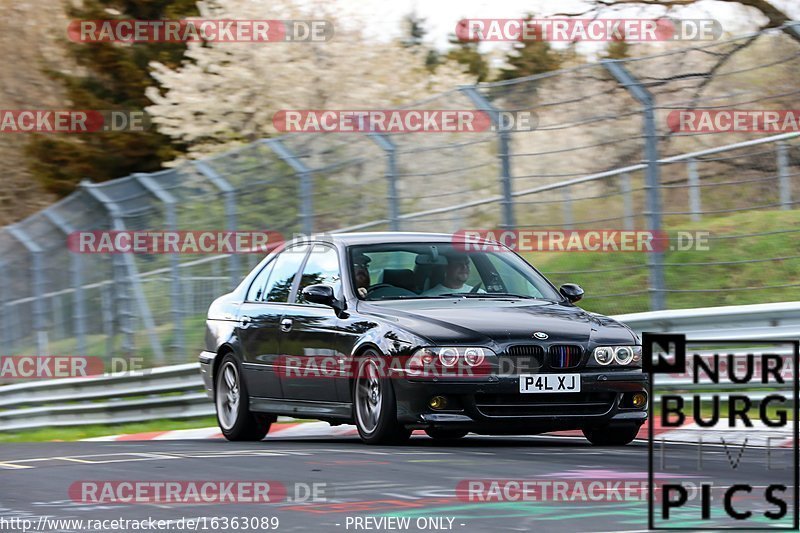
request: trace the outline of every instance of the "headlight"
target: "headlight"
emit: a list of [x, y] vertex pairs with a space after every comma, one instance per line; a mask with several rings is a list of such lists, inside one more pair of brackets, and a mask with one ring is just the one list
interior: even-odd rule
[[455, 367], [461, 361], [470, 367], [481, 367], [485, 362], [487, 357], [494, 355], [493, 351], [487, 348], [479, 347], [456, 347], [429, 347], [421, 348], [412, 355], [409, 365], [409, 372], [413, 375], [418, 375], [424, 368], [430, 368], [431, 363], [437, 360], [439, 364], [447, 368]]
[[605, 366], [615, 362], [619, 365], [626, 366], [636, 366], [641, 363], [642, 351], [642, 346], [597, 346], [593, 352], [595, 361], [599, 364]]
[[443, 348], [439, 353], [439, 362], [446, 367], [451, 367], [456, 365], [459, 358], [459, 354], [457, 348]]
[[626, 346], [617, 347], [614, 352], [614, 358], [618, 364], [622, 365], [626, 365], [630, 363], [633, 359], [633, 348]]
[[464, 358], [467, 364], [471, 366], [477, 366], [481, 364], [485, 360], [484, 352], [482, 348], [466, 348], [464, 351]]
[[594, 351], [594, 357], [597, 362], [602, 365], [607, 365], [611, 363], [614, 357], [613, 350], [609, 347], [597, 347]]

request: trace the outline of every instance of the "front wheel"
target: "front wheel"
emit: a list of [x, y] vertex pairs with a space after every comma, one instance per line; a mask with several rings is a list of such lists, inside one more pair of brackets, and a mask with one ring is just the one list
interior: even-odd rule
[[396, 400], [392, 384], [387, 377], [381, 375], [380, 359], [377, 353], [370, 351], [360, 358], [358, 362], [353, 394], [355, 409], [355, 420], [359, 435], [363, 442], [370, 444], [396, 444], [404, 442], [410, 437], [411, 431], [398, 424]]
[[610, 425], [583, 429], [583, 434], [590, 443], [596, 446], [620, 446], [627, 445], [635, 439], [641, 427], [637, 424], [627, 424], [625, 425]]
[[230, 441], [259, 441], [263, 439], [270, 429], [271, 423], [275, 420], [274, 416], [257, 413], [252, 413], [249, 409], [249, 399], [245, 382], [241, 372], [241, 367], [237, 359], [231, 354], [227, 354], [223, 359], [216, 376], [215, 401], [218, 424], [225, 438]]

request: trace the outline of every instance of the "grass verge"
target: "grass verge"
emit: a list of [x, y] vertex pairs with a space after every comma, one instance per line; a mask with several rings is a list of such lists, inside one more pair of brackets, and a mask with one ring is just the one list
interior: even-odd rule
[[185, 429], [195, 429], [216, 426], [217, 422], [214, 416], [182, 420], [157, 420], [145, 422], [113, 425], [93, 425], [70, 427], [52, 427], [16, 432], [0, 433], [0, 442], [10, 443], [16, 442], [76, 441], [81, 439], [121, 434], [126, 434]]

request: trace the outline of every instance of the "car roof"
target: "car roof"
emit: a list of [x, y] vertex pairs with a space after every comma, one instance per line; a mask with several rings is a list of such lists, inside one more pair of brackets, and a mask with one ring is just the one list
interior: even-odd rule
[[[460, 233], [453, 234], [445, 233], [403, 232], [355, 232], [351, 233], [323, 234], [313, 235], [311, 239], [306, 239], [321, 242], [326, 242], [348, 246], [357, 245], [380, 244], [386, 244], [430, 242], [459, 242], [464, 240], [464, 235]], [[470, 238], [470, 242], [493, 242], [480, 238]]]

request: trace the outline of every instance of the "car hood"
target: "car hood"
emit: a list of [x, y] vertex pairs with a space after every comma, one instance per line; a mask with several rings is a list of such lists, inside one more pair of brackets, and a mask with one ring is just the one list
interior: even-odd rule
[[[406, 300], [365, 304], [362, 310], [374, 316], [395, 322], [400, 326], [437, 344], [455, 343], [460, 344], [474, 343], [484, 345], [489, 343], [506, 344], [510, 342], [565, 342], [586, 344], [591, 341], [597, 344], [618, 344], [635, 342], [636, 336], [625, 326], [607, 317], [589, 313], [577, 307], [543, 300], [459, 299]], [[547, 334], [547, 340], [536, 340], [533, 335], [536, 331]]]

